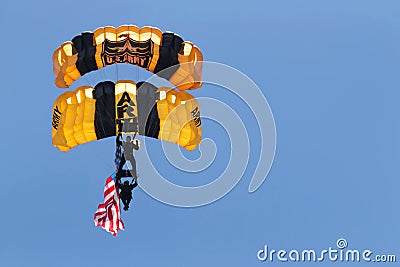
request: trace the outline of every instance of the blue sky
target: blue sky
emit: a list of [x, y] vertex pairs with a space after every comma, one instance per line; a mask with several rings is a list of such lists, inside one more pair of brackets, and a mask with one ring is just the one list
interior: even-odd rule
[[[400, 1], [341, 0], [333, 1], [244, 1], [237, 3], [230, 1], [96, 1], [3, 1], [0, 10], [1, 40], [0, 44], [1, 58], [0, 72], [2, 97], [1, 113], [2, 129], [0, 133], [3, 211], [1, 217], [0, 266], [157, 266], [283, 266], [291, 263], [257, 261], [257, 251], [267, 245], [272, 249], [324, 249], [334, 247], [338, 238], [345, 237], [351, 249], [369, 249], [378, 254], [396, 254], [400, 261], [399, 229], [400, 95]], [[93, 214], [102, 197], [104, 182], [113, 169], [114, 140], [104, 140], [83, 145], [64, 154], [51, 145], [51, 108], [54, 100], [64, 91], [54, 87], [51, 56], [56, 47], [80, 33], [108, 25], [118, 26], [122, 24], [149, 25], [178, 33], [200, 47], [206, 60], [224, 63], [244, 72], [261, 88], [274, 114], [277, 132], [277, 146], [275, 160], [267, 179], [257, 192], [249, 194], [247, 189], [256, 165], [257, 155], [252, 155], [244, 177], [230, 193], [218, 201], [206, 206], [188, 209], [173, 207], [156, 201], [140, 189], [136, 189], [133, 210], [122, 215], [127, 229], [116, 238], [93, 225]], [[229, 148], [223, 128], [206, 121], [202, 126], [205, 137], [214, 138], [218, 148], [216, 163], [203, 174], [178, 174], [161, 158], [155, 158], [166, 177], [178, 183], [206, 184], [226, 167]], [[230, 103], [246, 122], [252, 139], [255, 122], [248, 109], [237, 99], [210, 85], [193, 92], [194, 96], [210, 96]], [[146, 73], [131, 66], [120, 73], [136, 79], [146, 77]], [[365, 263], [323, 262], [322, 266], [365, 266]], [[90, 82], [95, 84], [96, 75], [78, 81], [71, 88]], [[146, 170], [139, 168], [142, 155], [138, 153], [138, 172], [146, 178]], [[251, 144], [257, 153], [258, 141], [255, 136]], [[113, 80], [116, 70], [110, 68], [108, 74]]]

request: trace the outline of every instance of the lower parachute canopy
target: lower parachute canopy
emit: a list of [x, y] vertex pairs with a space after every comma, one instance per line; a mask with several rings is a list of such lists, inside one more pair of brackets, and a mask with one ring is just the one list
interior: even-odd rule
[[58, 97], [53, 106], [52, 115], [52, 144], [62, 151], [66, 151], [78, 145], [103, 138], [125, 134], [136, 134], [156, 138], [177, 144], [188, 150], [193, 150], [200, 144], [202, 132], [201, 128], [200, 107], [198, 102], [191, 94], [165, 87], [158, 88], [149, 83], [143, 82], [136, 83], [128, 80], [122, 80], [115, 83], [109, 81], [101, 82], [94, 87], [82, 86], [73, 91], [66, 92]]

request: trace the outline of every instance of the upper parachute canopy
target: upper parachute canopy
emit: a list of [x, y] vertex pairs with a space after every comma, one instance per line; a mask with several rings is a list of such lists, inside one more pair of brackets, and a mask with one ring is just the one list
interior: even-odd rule
[[168, 80], [180, 90], [195, 89], [201, 87], [201, 83], [202, 63], [203, 57], [199, 48], [192, 43], [185, 41], [179, 36], [171, 32], [162, 32], [158, 28], [152, 27], [147, 27], [139, 28], [133, 25], [124, 25], [117, 28], [106, 26], [108, 27], [99, 28], [93, 32], [85, 32], [73, 38], [72, 41], [66, 42], [56, 49], [53, 55], [53, 71], [56, 76], [55, 83], [57, 87], [63, 88], [67, 88], [77, 79], [87, 73], [99, 69], [108, 65], [119, 63], [127, 63], [139, 66], [156, 74]]
[[53, 106], [52, 115], [52, 144], [62, 151], [66, 151], [78, 145], [92, 141], [121, 134], [138, 134], [159, 139], [178, 144], [188, 150], [193, 150], [200, 144], [202, 135], [199, 103], [193, 96], [188, 93], [164, 87], [158, 88], [149, 83], [141, 82], [136, 85], [135, 82], [126, 80], [115, 83], [109, 81], [101, 82], [94, 87], [82, 86], [73, 91], [66, 92], [58, 97]]

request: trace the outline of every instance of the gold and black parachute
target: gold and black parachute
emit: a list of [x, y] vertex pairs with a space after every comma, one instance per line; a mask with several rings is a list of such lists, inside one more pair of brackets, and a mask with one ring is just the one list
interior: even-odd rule
[[103, 138], [125, 134], [141, 135], [156, 138], [177, 144], [188, 150], [192, 150], [198, 146], [201, 141], [202, 132], [201, 128], [200, 107], [196, 99], [188, 93], [164, 87], [158, 88], [151, 84], [144, 82], [137, 83], [127, 80], [122, 80], [115, 83], [108, 81], [98, 83], [94, 88], [87, 86], [82, 86], [73, 91], [66, 92], [58, 97], [53, 106], [52, 115], [52, 144], [62, 151], [66, 151], [78, 145]]
[[53, 55], [53, 71], [56, 76], [55, 83], [57, 87], [63, 88], [67, 88], [76, 80], [87, 73], [101, 68], [110, 65], [118, 63], [127, 63], [139, 66], [156, 74], [168, 80], [180, 90], [195, 89], [201, 87], [202, 62], [203, 58], [202, 54], [198, 47], [192, 43], [184, 40], [179, 36], [171, 32], [163, 32], [157, 28], [153, 27], [147, 27], [139, 28], [133, 25], [123, 25], [117, 28], [111, 27], [104, 27], [96, 29], [94, 32], [85, 32], [73, 38], [72, 41], [66, 42], [56, 49]]

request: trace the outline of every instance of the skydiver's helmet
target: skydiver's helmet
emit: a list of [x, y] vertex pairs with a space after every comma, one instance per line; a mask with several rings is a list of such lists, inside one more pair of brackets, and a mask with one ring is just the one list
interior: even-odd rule
[[124, 181], [124, 186], [128, 186], [129, 184], [129, 182], [128, 181]]

